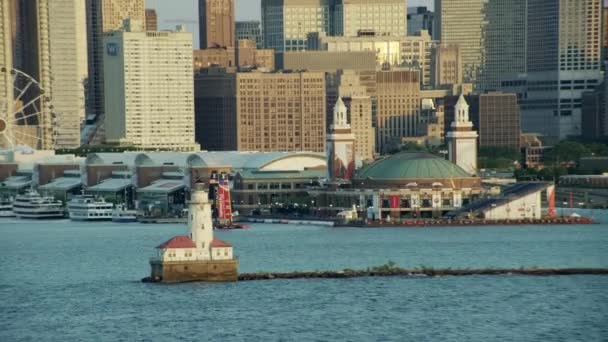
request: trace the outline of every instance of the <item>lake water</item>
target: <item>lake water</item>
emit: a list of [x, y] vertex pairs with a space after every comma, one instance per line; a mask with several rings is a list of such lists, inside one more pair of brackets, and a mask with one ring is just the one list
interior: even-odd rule
[[[608, 341], [608, 276], [531, 277], [527, 276], [416, 278], [383, 278], [280, 280], [212, 284], [196, 283], [173, 285], [145, 284], [138, 281], [149, 273], [148, 257], [153, 255], [154, 247], [173, 235], [186, 233], [186, 226], [71, 222], [67, 220], [47, 222], [2, 219], [0, 225], [0, 341], [409, 341]], [[311, 270], [331, 270], [377, 266], [391, 260], [403, 267], [421, 266], [462, 268], [491, 267], [608, 267], [608, 213], [596, 211], [594, 217], [606, 223], [591, 226], [463, 227], [456, 228], [388, 229], [332, 228], [307, 226], [254, 224], [247, 230], [218, 232], [219, 237], [231, 242], [240, 258], [240, 272]]]

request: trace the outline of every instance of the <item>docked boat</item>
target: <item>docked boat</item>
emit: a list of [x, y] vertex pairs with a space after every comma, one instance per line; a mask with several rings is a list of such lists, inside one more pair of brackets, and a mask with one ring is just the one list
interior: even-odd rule
[[112, 213], [112, 221], [115, 222], [121, 222], [125, 223], [132, 222], [137, 222], [137, 211], [135, 210], [129, 210], [125, 204], [118, 204]]
[[15, 217], [15, 215], [13, 211], [13, 199], [11, 198], [4, 198], [0, 199], [0, 217]]
[[112, 219], [113, 208], [113, 204], [105, 201], [104, 199], [89, 195], [83, 195], [74, 196], [67, 205], [69, 216], [71, 220], [85, 220], [89, 221], [110, 220]]
[[22, 195], [18, 195], [13, 203], [13, 211], [16, 217], [20, 218], [37, 219], [64, 218], [65, 214], [61, 201], [56, 200], [52, 197], [46, 196], [41, 196], [37, 191], [31, 190]]

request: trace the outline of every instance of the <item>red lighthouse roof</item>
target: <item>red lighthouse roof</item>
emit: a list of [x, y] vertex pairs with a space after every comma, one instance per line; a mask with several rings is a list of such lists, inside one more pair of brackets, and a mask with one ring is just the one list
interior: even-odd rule
[[219, 248], [228, 247], [232, 247], [232, 245], [227, 242], [224, 241], [216, 238], [214, 238], [210, 244], [212, 248]]
[[195, 244], [189, 236], [175, 236], [155, 248], [161, 249], [176, 248], [196, 248]]

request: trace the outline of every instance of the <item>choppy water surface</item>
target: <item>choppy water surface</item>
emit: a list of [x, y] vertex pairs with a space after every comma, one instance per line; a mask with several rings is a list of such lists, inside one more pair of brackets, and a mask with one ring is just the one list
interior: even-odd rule
[[[149, 273], [147, 261], [155, 246], [172, 236], [187, 232], [184, 226], [69, 222], [65, 221], [42, 222], [2, 219], [0, 227], [0, 341], [151, 341], [226, 341], [231, 340], [342, 341], [608, 341], [608, 276], [534, 277], [516, 276], [494, 277], [397, 278], [371, 278], [323, 280], [279, 280], [218, 284], [201, 283], [173, 285], [142, 284], [138, 280]], [[403, 267], [421, 266], [462, 268], [485, 267], [608, 267], [608, 224], [590, 226], [476, 227], [407, 229], [355, 229], [270, 225], [252, 225], [250, 230], [219, 232], [220, 237], [233, 243], [241, 261], [240, 272], [360, 268], [379, 265], [391, 260]], [[608, 223], [608, 212], [595, 212], [595, 217]]]

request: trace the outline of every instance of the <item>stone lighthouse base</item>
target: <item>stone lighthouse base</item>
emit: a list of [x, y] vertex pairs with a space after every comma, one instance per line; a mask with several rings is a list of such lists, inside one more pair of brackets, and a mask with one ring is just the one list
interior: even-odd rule
[[150, 260], [151, 270], [151, 276], [148, 280], [153, 282], [172, 283], [200, 281], [221, 282], [238, 281], [238, 267], [239, 261], [235, 259], [231, 260], [219, 260], [197, 261], [173, 261], [169, 262], [165, 261], [155, 260]]

